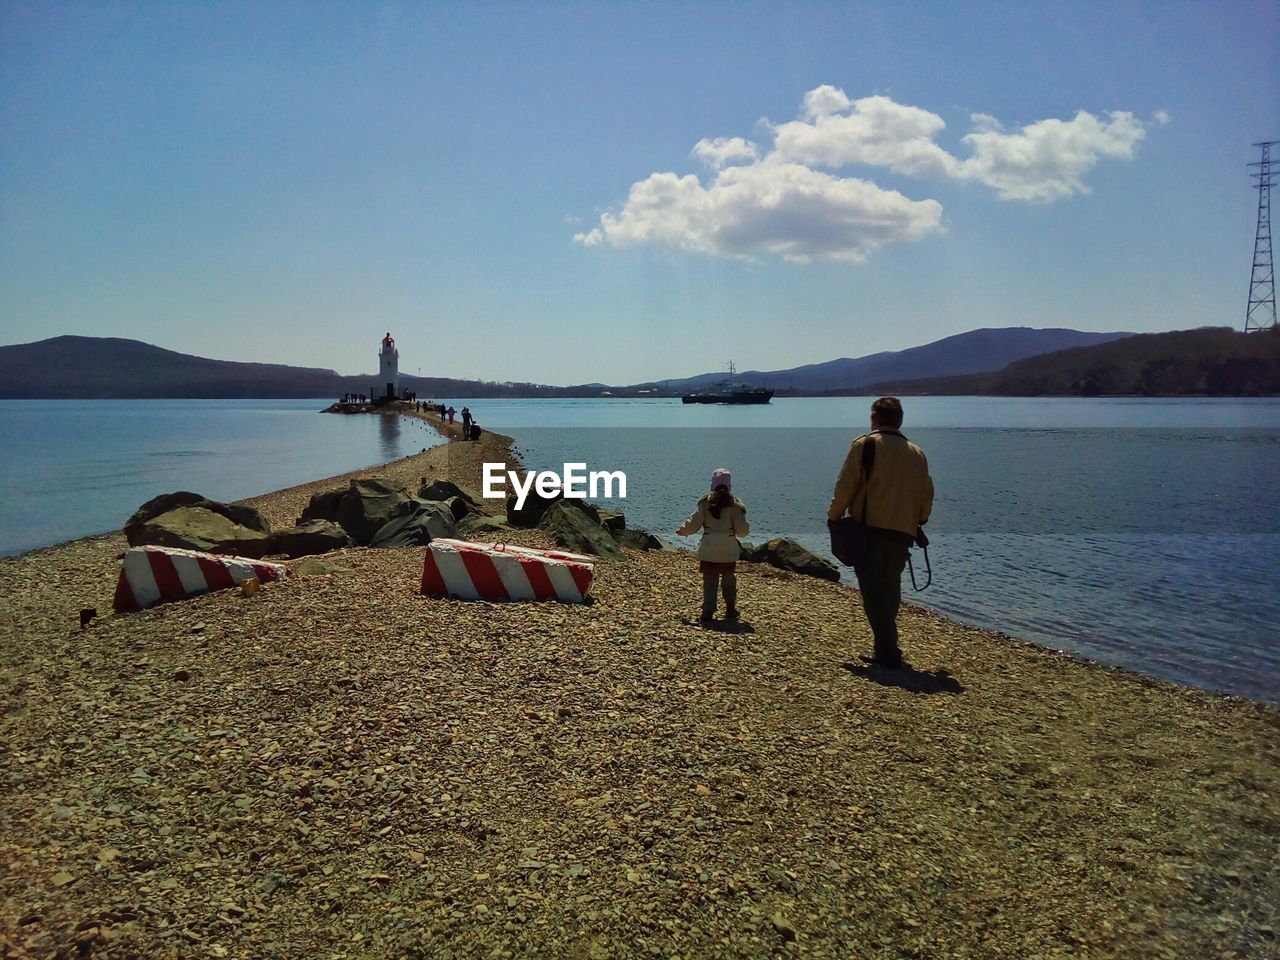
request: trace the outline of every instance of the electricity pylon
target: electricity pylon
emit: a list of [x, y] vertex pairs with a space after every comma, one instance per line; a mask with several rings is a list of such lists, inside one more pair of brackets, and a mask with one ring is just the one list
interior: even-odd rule
[[1261, 149], [1261, 161], [1246, 165], [1259, 168], [1249, 176], [1256, 180], [1259, 193], [1257, 225], [1250, 288], [1244, 328], [1246, 333], [1277, 327], [1277, 319], [1270, 217], [1270, 188], [1273, 182], [1272, 162], [1269, 149], [1280, 141], [1269, 141], [1252, 144]]

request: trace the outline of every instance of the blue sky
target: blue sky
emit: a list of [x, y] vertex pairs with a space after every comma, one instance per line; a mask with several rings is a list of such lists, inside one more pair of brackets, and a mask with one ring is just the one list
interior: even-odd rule
[[1257, 158], [1253, 141], [1280, 138], [1280, 3], [625, 3], [0, 3], [0, 8], [0, 343], [23, 343], [65, 333], [133, 338], [194, 355], [372, 372], [383, 332], [397, 336], [404, 372], [501, 380], [630, 382], [720, 369], [732, 357], [741, 369], [771, 369], [912, 346], [977, 327], [1022, 325], [1144, 331], [1243, 324], [1257, 209], [1244, 164]]

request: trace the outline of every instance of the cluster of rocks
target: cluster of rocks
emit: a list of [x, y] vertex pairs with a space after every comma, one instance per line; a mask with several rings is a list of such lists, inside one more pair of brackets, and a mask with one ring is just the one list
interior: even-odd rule
[[[507, 499], [505, 519], [485, 513], [480, 495], [449, 480], [438, 479], [426, 484], [414, 495], [403, 483], [386, 478], [352, 479], [348, 486], [313, 495], [294, 527], [274, 531], [254, 507], [222, 503], [185, 490], [153, 498], [141, 506], [126, 523], [124, 533], [131, 546], [156, 545], [257, 558], [268, 556], [302, 557], [351, 546], [386, 547], [426, 546], [432, 539], [457, 537], [482, 541], [500, 539], [514, 529], [541, 529], [562, 549], [603, 558], [620, 558], [625, 547], [637, 550], [663, 550], [668, 545], [644, 530], [628, 528], [622, 512], [602, 509], [581, 499], [545, 498], [531, 492], [521, 508], [514, 497]], [[743, 543], [741, 559], [835, 582], [841, 577], [837, 567], [788, 538], [774, 538], [759, 546]]]
[[378, 547], [425, 545], [434, 537], [458, 537], [460, 519], [480, 512], [478, 498], [445, 480], [425, 486], [415, 498], [403, 484], [381, 478], [353, 479], [348, 487], [313, 496], [294, 527], [273, 531], [255, 508], [222, 503], [185, 491], [159, 496], [140, 506], [123, 529], [130, 546], [157, 545], [258, 558], [266, 556], [296, 557], [317, 554], [354, 545]]
[[623, 546], [643, 550], [664, 549], [663, 541], [641, 530], [627, 529], [623, 513], [600, 509], [584, 501], [531, 496], [522, 509], [516, 509], [514, 497], [507, 502], [506, 519], [486, 514], [479, 494], [443, 478], [424, 484], [414, 496], [403, 483], [383, 477], [352, 479], [348, 486], [314, 495], [292, 528], [273, 530], [255, 508], [218, 502], [186, 490], [153, 498], [138, 508], [123, 529], [130, 546], [156, 545], [257, 558], [267, 556], [301, 557], [350, 546], [387, 547], [424, 546], [436, 538], [497, 539], [510, 530], [536, 528], [546, 531], [560, 548], [606, 558], [620, 558]]

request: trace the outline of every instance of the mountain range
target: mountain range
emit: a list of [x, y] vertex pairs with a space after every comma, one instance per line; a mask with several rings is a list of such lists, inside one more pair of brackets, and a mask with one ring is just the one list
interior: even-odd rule
[[[802, 394], [845, 392], [870, 384], [895, 379], [914, 379], [996, 371], [1017, 360], [1075, 347], [1089, 346], [1131, 336], [1127, 333], [1093, 333], [1060, 328], [1035, 329], [1026, 327], [977, 329], [917, 347], [854, 358], [844, 358], [780, 370], [767, 371], [751, 370], [738, 372], [735, 379], [751, 385], [772, 387], [775, 391]], [[679, 392], [706, 388], [726, 379], [724, 371], [662, 381], [661, 386]]]
[[914, 395], [1077, 396], [1117, 395], [1140, 396], [1251, 396], [1280, 394], [1280, 327], [1246, 334], [1226, 327], [1207, 327], [1190, 330], [1132, 336], [1093, 346], [1068, 349], [1016, 361], [997, 371], [956, 376], [878, 382], [866, 386], [866, 393]]
[[[330, 369], [218, 360], [186, 355], [131, 339], [61, 336], [33, 343], [0, 347], [0, 398], [290, 398], [335, 397], [345, 393], [370, 393], [377, 375], [342, 376]], [[994, 372], [1017, 360], [1065, 349], [1100, 344], [1130, 336], [1124, 333], [1091, 333], [1072, 330], [1017, 328], [975, 330], [918, 347], [773, 371], [745, 371], [737, 379], [795, 395], [853, 392], [871, 383]], [[614, 387], [599, 383], [563, 387], [519, 382], [496, 382], [401, 375], [402, 386], [422, 397], [512, 397], [668, 395], [711, 385], [725, 378], [724, 372], [709, 372], [692, 377]]]

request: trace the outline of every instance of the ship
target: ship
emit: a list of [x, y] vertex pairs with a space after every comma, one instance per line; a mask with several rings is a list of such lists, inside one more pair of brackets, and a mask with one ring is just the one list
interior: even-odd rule
[[728, 366], [729, 377], [709, 391], [684, 394], [681, 401], [685, 404], [762, 404], [769, 403], [773, 396], [774, 390], [762, 387], [751, 387], [733, 382], [736, 371], [734, 363], [730, 362]]

